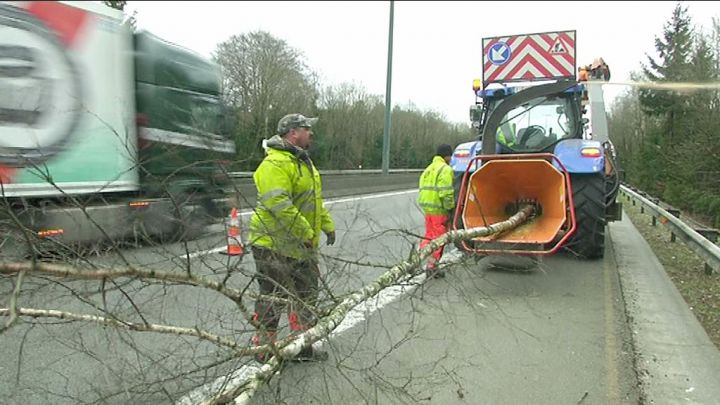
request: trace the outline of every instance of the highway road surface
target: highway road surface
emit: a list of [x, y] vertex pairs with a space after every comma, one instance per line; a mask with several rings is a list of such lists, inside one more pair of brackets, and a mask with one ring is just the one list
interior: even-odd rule
[[[665, 344], [646, 340], [660, 321], [642, 310], [648, 294], [636, 269], [643, 266], [656, 273], [652, 256], [634, 236], [634, 227], [626, 220], [609, 226], [604, 260], [584, 261], [563, 253], [535, 262], [489, 257], [477, 261], [449, 248], [445, 257], [446, 279], [425, 280], [424, 274], [389, 289], [353, 312], [329, 339], [315, 344], [331, 352], [329, 362], [290, 364], [258, 391], [254, 403], [352, 404], [417, 403], [440, 404], [458, 403], [479, 404], [515, 403], [562, 404], [638, 403], [650, 399], [685, 398], [691, 403], [706, 403], [703, 398], [720, 398], [710, 383], [720, 369], [717, 350], [702, 345], [702, 334], [682, 340], [692, 353], [673, 356]], [[0, 404], [64, 404], [87, 403], [118, 404], [195, 403], [230, 375], [249, 375], [258, 365], [249, 358], [236, 358], [230, 351], [193, 337], [123, 331], [87, 323], [48, 320], [23, 323], [2, 334]], [[96, 314], [99, 307], [125, 320], [176, 325], [205, 330], [246, 345], [252, 333], [237, 304], [210, 289], [132, 279], [59, 283], [35, 279], [20, 299], [23, 306]], [[325, 305], [362, 286], [408, 256], [422, 229], [422, 216], [415, 202], [416, 189], [336, 199], [327, 204], [339, 227], [336, 246], [323, 248], [322, 269], [326, 280]], [[252, 254], [241, 259], [222, 255], [225, 237], [222, 225], [213, 225], [205, 237], [189, 243], [124, 249], [74, 263], [87, 268], [135, 268], [209, 277], [239, 289], [254, 291]], [[695, 328], [685, 326], [688, 317], [678, 309], [666, 334]], [[654, 298], [653, 308], [662, 309], [664, 305], [679, 305], [669, 293]], [[701, 375], [683, 374], [689, 366], [701, 369]], [[2, 293], [7, 294], [12, 285], [3, 278]], [[672, 363], [677, 356], [692, 361]], [[665, 371], [672, 373], [663, 380], [657, 377]], [[252, 299], [242, 300], [251, 309]]]

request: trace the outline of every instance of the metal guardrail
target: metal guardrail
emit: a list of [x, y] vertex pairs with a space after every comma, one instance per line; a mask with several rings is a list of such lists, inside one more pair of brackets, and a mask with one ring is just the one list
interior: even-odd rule
[[639, 194], [639, 191], [635, 191], [623, 184], [619, 190], [630, 200], [633, 199], [640, 202], [641, 207], [648, 209], [653, 217], [653, 225], [655, 225], [657, 218], [660, 223], [670, 228], [671, 232], [671, 241], [674, 241], [676, 236], [687, 245], [705, 261], [705, 271], [709, 274], [720, 271], [720, 247], [678, 218], [679, 214], [678, 210], [671, 209], [667, 210], [658, 205], [658, 200], [653, 201]]
[[[361, 174], [374, 175], [382, 174], [382, 169], [353, 169], [351, 170], [321, 170], [320, 172], [321, 176], [338, 175], [357, 175]], [[420, 173], [425, 169], [389, 169], [390, 174], [419, 173]], [[232, 178], [248, 178], [252, 177], [254, 172], [229, 172], [228, 175]]]

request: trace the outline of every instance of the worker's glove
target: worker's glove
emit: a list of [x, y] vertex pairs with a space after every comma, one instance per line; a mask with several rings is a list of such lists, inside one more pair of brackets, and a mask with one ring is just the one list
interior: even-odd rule
[[335, 243], [336, 237], [335, 231], [332, 231], [327, 233], [326, 234], [327, 239], [326, 244], [329, 246], [333, 245]]

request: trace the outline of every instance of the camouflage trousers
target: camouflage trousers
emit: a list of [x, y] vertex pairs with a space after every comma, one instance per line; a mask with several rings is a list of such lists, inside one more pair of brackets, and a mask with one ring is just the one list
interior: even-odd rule
[[260, 295], [289, 300], [290, 304], [270, 299], [256, 299], [254, 319], [265, 327], [266, 333], [259, 332], [252, 340], [256, 345], [269, 343], [274, 340], [282, 312], [287, 308], [289, 325], [291, 332], [302, 332], [315, 325], [316, 319], [313, 311], [319, 295], [319, 279], [320, 275], [318, 263], [316, 258], [300, 260], [284, 256], [273, 250], [253, 246], [252, 250], [256, 268], [255, 278], [258, 283]]

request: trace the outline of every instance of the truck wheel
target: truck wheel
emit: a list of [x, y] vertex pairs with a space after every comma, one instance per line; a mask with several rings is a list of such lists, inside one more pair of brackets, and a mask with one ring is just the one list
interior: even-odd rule
[[207, 202], [195, 192], [191, 194], [182, 194], [178, 200], [181, 205], [177, 208], [181, 208], [180, 212], [176, 211], [177, 231], [173, 239], [180, 241], [196, 239], [202, 235], [206, 226], [212, 222], [207, 205]]
[[598, 174], [572, 174], [571, 178], [577, 228], [575, 233], [566, 244], [565, 248], [578, 256], [589, 259], [603, 258], [604, 254], [605, 218], [605, 180], [603, 176]]

